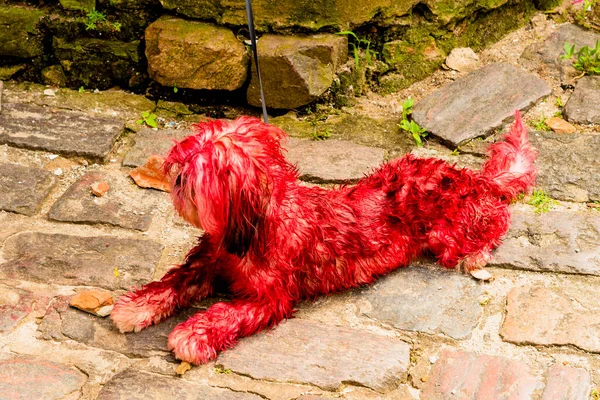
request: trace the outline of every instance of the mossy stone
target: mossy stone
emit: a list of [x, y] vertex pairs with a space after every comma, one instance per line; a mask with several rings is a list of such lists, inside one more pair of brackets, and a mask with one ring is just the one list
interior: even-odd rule
[[407, 87], [411, 84], [426, 77], [439, 67], [443, 62], [445, 55], [442, 50], [438, 48], [435, 39], [429, 36], [425, 36], [421, 40], [414, 43], [404, 40], [392, 41], [385, 44], [383, 48], [382, 55], [383, 59], [390, 67], [398, 72], [385, 75], [379, 81], [380, 85], [385, 92], [390, 92]]
[[32, 58], [43, 54], [43, 45], [44, 35], [40, 30], [40, 21], [46, 14], [39, 10], [16, 6], [9, 6], [3, 5], [0, 9], [0, 56], [11, 56], [21, 58]]
[[249, 58], [246, 48], [242, 42], [236, 38], [231, 30], [211, 24], [165, 16], [148, 26], [146, 30], [146, 56], [148, 60], [148, 73], [155, 80], [166, 87], [175, 85], [179, 88], [219, 90], [238, 90], [247, 80]]
[[42, 77], [44, 84], [55, 86], [62, 87], [66, 86], [66, 77], [62, 68], [60, 65], [54, 65], [44, 69], [42, 72]]
[[96, 6], [96, 0], [60, 0], [61, 6], [66, 10], [94, 10]]
[[0, 66], [0, 80], [2, 81], [11, 79], [14, 75], [26, 68], [27, 67], [23, 64], [17, 64], [19, 65]]
[[[321, 0], [307, 1], [285, 0], [276, 1], [270, 0], [254, 0], [253, 5], [256, 26], [260, 30], [287, 30], [291, 28], [299, 28], [312, 31], [316, 31], [329, 27], [339, 30], [361, 25], [370, 21], [374, 18], [392, 18], [407, 14], [414, 4], [414, 0], [372, 0], [356, 2], [352, 2], [345, 0]], [[212, 0], [199, 2], [194, 0], [161, 0], [163, 7], [189, 17], [207, 20], [214, 20], [219, 24], [246, 26], [246, 14], [244, 0]]]
[[[336, 70], [347, 58], [347, 37], [327, 33], [318, 35], [304, 36], [265, 35], [258, 41], [258, 52], [266, 103], [267, 107], [282, 109], [291, 109], [308, 104], [323, 94], [332, 84]], [[252, 77], [247, 93], [248, 103], [255, 106], [261, 106], [260, 93], [256, 71], [253, 65]]]
[[54, 36], [53, 43], [53, 50], [67, 76], [68, 84], [72, 87], [78, 87], [107, 89], [115, 85], [127, 87], [131, 76], [141, 68], [139, 52], [140, 42], [136, 41], [127, 43], [123, 42], [88, 38], [75, 40], [71, 42]]

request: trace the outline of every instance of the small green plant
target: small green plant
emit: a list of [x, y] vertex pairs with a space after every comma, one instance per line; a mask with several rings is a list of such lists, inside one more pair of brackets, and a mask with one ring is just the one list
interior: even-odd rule
[[97, 24], [104, 22], [106, 22], [106, 16], [104, 13], [94, 10], [96, 9], [92, 9], [87, 11], [85, 24], [86, 26], [86, 30], [93, 30], [97, 29]]
[[551, 131], [551, 129], [546, 123], [546, 118], [544, 113], [542, 113], [541, 117], [532, 121], [533, 126], [535, 130], [540, 131]]
[[403, 102], [402, 107], [402, 116], [399, 128], [406, 131], [410, 133], [418, 147], [422, 147], [423, 143], [423, 139], [427, 136], [426, 130], [418, 125], [417, 123], [412, 120], [409, 121], [408, 117], [412, 114], [412, 108], [414, 104], [414, 100], [409, 97]]
[[112, 23], [107, 21], [107, 16], [103, 13], [95, 10], [95, 9], [87, 10], [86, 17], [84, 22], [86, 30], [95, 30], [99, 28], [99, 26], [103, 25], [107, 27], [111, 30], [117, 32], [121, 32], [122, 25], [120, 22], [116, 22]]
[[458, 156], [460, 153], [460, 151], [458, 147], [456, 148], [452, 151], [450, 155], [453, 156]]
[[555, 105], [560, 108], [563, 108], [564, 106], [564, 104], [561, 98], [559, 97], [557, 97], [555, 101]]
[[418, 147], [422, 147], [423, 144], [422, 139], [427, 136], [426, 130], [418, 125], [417, 123], [411, 120], [411, 121], [406, 120], [402, 120], [400, 124], [400, 128], [409, 132], [410, 132]]
[[590, 393], [590, 400], [600, 400], [600, 389], [596, 387], [597, 388], [593, 388]]
[[534, 211], [538, 214], [541, 214], [549, 211], [552, 206], [560, 204], [557, 201], [551, 198], [542, 190], [538, 188], [534, 189], [532, 194], [526, 203], [534, 207]]
[[414, 104], [414, 100], [410, 97], [408, 97], [402, 104], [402, 120], [404, 120], [408, 119], [408, 116], [412, 114], [412, 108]]
[[313, 129], [312, 135], [312, 139], [317, 141], [324, 140], [330, 137], [332, 133], [332, 129], [330, 128], [326, 128], [322, 129]]
[[85, 89], [84, 86], [81, 86], [78, 90], [79, 93], [85, 93]]
[[157, 117], [155, 114], [149, 111], [146, 111], [142, 113], [142, 117], [141, 119], [137, 121], [137, 124], [143, 125], [144, 124], [152, 128], [156, 128], [158, 126]]
[[575, 51], [575, 44], [571, 44], [565, 41], [564, 48], [565, 53], [560, 57], [563, 59], [573, 60], [573, 67], [577, 70], [589, 75], [600, 75], [600, 39], [592, 49], [587, 46], [582, 46], [579, 50]]
[[575, 0], [571, 2], [573, 5], [579, 3], [583, 2], [583, 6], [581, 8], [574, 16], [574, 17], [577, 22], [585, 27], [589, 28], [593, 27], [597, 27], [597, 24], [593, 21], [593, 17], [590, 17], [590, 14], [594, 14], [592, 12], [598, 0]]
[[342, 35], [346, 35], [354, 39], [348, 43], [352, 46], [353, 55], [355, 62], [356, 67], [358, 67], [360, 63], [360, 48], [362, 44], [364, 48], [365, 58], [368, 65], [372, 65], [374, 59], [376, 59], [377, 53], [370, 48], [371, 44], [371, 41], [367, 39], [360, 39], [354, 32], [350, 31], [342, 31], [335, 34]]
[[216, 366], [215, 369], [215, 373], [220, 374], [231, 374], [232, 372], [232, 370], [227, 368], [228, 369], [226, 369], [221, 366]]
[[173, 91], [174, 93], [178, 93], [179, 88], [178, 90], [177, 86], [175, 82], [173, 85]]

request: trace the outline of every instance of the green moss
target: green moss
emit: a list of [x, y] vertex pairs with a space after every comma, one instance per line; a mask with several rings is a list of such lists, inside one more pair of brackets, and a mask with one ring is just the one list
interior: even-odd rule
[[41, 20], [46, 14], [39, 10], [14, 6], [2, 6], [0, 9], [0, 56], [11, 56], [21, 58], [29, 58], [39, 56], [43, 53], [43, 46], [44, 34], [39, 30]]
[[[456, 37], [456, 47], [471, 47], [473, 50], [478, 51], [491, 44], [495, 43], [504, 37], [508, 33], [526, 24], [536, 10], [535, 7], [531, 1], [523, 1], [516, 4], [511, 4], [489, 12], [477, 14], [473, 16], [464, 24], [465, 28], [461, 34]], [[453, 40], [447, 41], [452, 42]]]
[[536, 0], [535, 3], [536, 7], [541, 10], [547, 11], [555, 8], [561, 5], [564, 2], [561, 0]]
[[55, 37], [53, 41], [53, 49], [56, 57], [60, 62], [65, 72], [69, 86], [75, 88], [82, 86], [89, 88], [107, 89], [115, 85], [119, 85], [123, 87], [128, 87], [130, 78], [141, 69], [139, 53], [140, 41], [127, 43], [116, 41], [96, 39], [79, 39], [72, 42], [61, 38]]
[[96, 5], [96, 0], [60, 0], [60, 3], [63, 8], [67, 10], [91, 10], [95, 9]]
[[11, 79], [14, 75], [21, 71], [25, 68], [25, 65], [21, 64], [17, 65], [3, 66], [0, 66], [0, 80], [3, 80], [2, 81]]
[[401, 40], [389, 42], [384, 45], [382, 52], [383, 60], [395, 71], [383, 76], [378, 81], [383, 92], [392, 92], [407, 87], [411, 84], [426, 77], [438, 68], [443, 62], [445, 55], [437, 46], [435, 39], [430, 36], [420, 36], [422, 34], [422, 27], [408, 31], [406, 36], [409, 40]]
[[166, 101], [162, 100], [158, 100], [157, 105], [157, 110], [159, 111], [163, 110], [175, 116], [191, 115], [193, 113], [184, 103]]

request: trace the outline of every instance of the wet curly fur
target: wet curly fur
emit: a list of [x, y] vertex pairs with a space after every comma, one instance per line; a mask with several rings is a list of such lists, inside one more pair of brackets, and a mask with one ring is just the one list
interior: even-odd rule
[[180, 141], [170, 150], [164, 166], [171, 179], [174, 206], [182, 217], [205, 232], [182, 265], [172, 268], [163, 278], [120, 297], [110, 317], [122, 332], [137, 331], [160, 322], [180, 309], [214, 294], [216, 282], [225, 282], [233, 295], [233, 301], [217, 303], [177, 326], [169, 335], [168, 346], [179, 359], [198, 364], [214, 359], [220, 351], [233, 346], [239, 338], [254, 334], [291, 316], [297, 301], [372, 283], [378, 277], [409, 263], [422, 254], [432, 254], [446, 269], [461, 266], [466, 271], [482, 268], [508, 228], [510, 218], [508, 205], [513, 198], [532, 187], [536, 174], [533, 164], [536, 154], [529, 144], [526, 129], [517, 111], [515, 122], [503, 141], [492, 145], [488, 151], [489, 158], [481, 171], [458, 169], [439, 159], [423, 159], [408, 155], [383, 165], [357, 183], [333, 189], [306, 186], [299, 183], [297, 169], [285, 160], [279, 143], [286, 135], [278, 128], [246, 116], [233, 121], [214, 121], [196, 125], [197, 134]]

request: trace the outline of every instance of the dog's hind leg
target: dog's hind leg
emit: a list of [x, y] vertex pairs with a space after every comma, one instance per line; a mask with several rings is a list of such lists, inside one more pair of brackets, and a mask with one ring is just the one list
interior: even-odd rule
[[198, 365], [204, 363], [215, 358], [219, 352], [233, 346], [239, 338], [254, 334], [268, 327], [276, 324], [292, 314], [294, 302], [290, 299], [275, 298], [268, 296], [259, 300], [235, 300], [229, 303], [220, 302], [215, 304], [204, 312], [199, 312], [186, 321], [178, 325], [169, 335], [168, 344], [169, 350], [172, 350], [177, 358]]
[[141, 289], [130, 292], [120, 297], [116, 303], [111, 314], [111, 319], [121, 332], [139, 331], [149, 326], [160, 322], [174, 313], [177, 309], [188, 306], [191, 302], [200, 300], [211, 295], [214, 291], [213, 284], [216, 273], [216, 265], [221, 261], [214, 251], [210, 241], [205, 239], [202, 243], [192, 249], [188, 255], [185, 263], [169, 270], [162, 279], [144, 285]]

